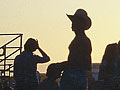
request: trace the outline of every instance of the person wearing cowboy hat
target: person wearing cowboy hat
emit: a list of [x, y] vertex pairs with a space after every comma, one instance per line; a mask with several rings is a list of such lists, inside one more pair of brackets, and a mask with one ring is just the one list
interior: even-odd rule
[[87, 86], [87, 79], [92, 77], [91, 66], [91, 52], [92, 50], [91, 43], [90, 39], [86, 36], [85, 31], [86, 30], [88, 30], [91, 26], [92, 23], [90, 18], [89, 18], [87, 13], [86, 11], [82, 9], [78, 9], [75, 13], [74, 15], [68, 15], [67, 13], [68, 18], [72, 21], [72, 27], [71, 27], [73, 32], [75, 33], [75, 38], [74, 38], [69, 46], [69, 50], [68, 61], [62, 62], [61, 61], [61, 65], [63, 69], [63, 73], [61, 77], [60, 86], [60, 90], [86, 90]]

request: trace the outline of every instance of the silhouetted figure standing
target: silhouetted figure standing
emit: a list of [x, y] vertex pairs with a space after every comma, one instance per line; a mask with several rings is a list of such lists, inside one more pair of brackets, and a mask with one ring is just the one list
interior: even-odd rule
[[[24, 50], [20, 55], [16, 56], [14, 63], [14, 76], [16, 83], [16, 89], [14, 90], [36, 90], [38, 83], [36, 75], [37, 65], [37, 63], [44, 63], [49, 61], [50, 59], [48, 55], [39, 47], [38, 42], [38, 41], [32, 38], [29, 38], [26, 42], [24, 46]], [[33, 53], [37, 48], [43, 57], [37, 56], [39, 55], [34, 55]]]
[[120, 62], [119, 58], [118, 47], [117, 43], [114, 43], [107, 45], [105, 52], [103, 56], [102, 61], [100, 65], [99, 71], [99, 75], [98, 79], [103, 81], [104, 83], [101, 90], [116, 90], [120, 90], [120, 88], [118, 89], [117, 89], [118, 87], [116, 81], [115, 82], [116, 78], [120, 75]]
[[82, 9], [78, 9], [75, 13], [74, 15], [67, 15], [68, 17], [72, 22], [72, 30], [75, 34], [75, 37], [71, 43], [69, 47], [69, 52], [68, 61], [60, 63], [63, 65], [64, 69], [63, 69], [64, 71], [61, 78], [60, 85], [60, 90], [86, 90], [87, 86], [87, 78], [89, 78], [89, 81], [92, 77], [91, 68], [91, 52], [92, 50], [91, 43], [90, 39], [86, 36], [85, 31], [86, 30], [88, 30], [91, 26], [91, 20], [88, 16], [88, 15], [86, 11]]

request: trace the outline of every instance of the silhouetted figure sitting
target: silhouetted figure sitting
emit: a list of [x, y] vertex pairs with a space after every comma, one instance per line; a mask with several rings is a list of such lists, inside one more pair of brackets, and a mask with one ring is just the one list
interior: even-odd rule
[[99, 77], [98, 78], [99, 80], [104, 82], [101, 90], [120, 90], [120, 89], [117, 89], [118, 87], [116, 83], [115, 84], [115, 80], [120, 74], [120, 62], [119, 58], [118, 47], [117, 43], [115, 43], [107, 45], [105, 52], [103, 56], [102, 62], [101, 62], [99, 70]]
[[54, 64], [50, 64], [48, 67], [46, 75], [48, 77], [44, 80], [43, 80], [40, 86], [41, 86], [41, 90], [58, 90], [59, 86], [57, 82], [56, 83], [56, 79], [60, 77], [61, 73], [61, 69], [59, 68], [59, 64], [57, 63], [52, 63]]
[[[91, 57], [92, 47], [90, 39], [89, 39], [85, 33], [85, 31], [89, 29], [90, 28], [92, 24], [91, 20], [88, 15], [86, 11], [82, 9], [78, 9], [75, 13], [74, 15], [67, 15], [69, 19], [70, 19], [72, 23], [72, 27], [71, 27], [73, 32], [75, 33], [75, 38], [74, 38], [69, 46], [69, 51], [68, 60], [64, 63], [63, 67], [64, 67], [63, 71], [64, 71], [61, 77], [60, 84], [60, 90], [86, 90], [87, 86], [87, 78], [88, 80], [88, 86], [91, 86], [89, 82], [90, 80], [92, 83], [93, 79], [91, 69]], [[65, 64], [66, 62], [66, 66]]]
[[[38, 85], [38, 83], [36, 75], [37, 67], [37, 63], [45, 63], [49, 61], [50, 59], [46, 53], [39, 47], [38, 42], [38, 41], [32, 38], [29, 38], [26, 42], [24, 46], [24, 50], [20, 55], [16, 56], [14, 63], [14, 78], [16, 82], [16, 89], [14, 90], [36, 90]], [[38, 49], [42, 56], [43, 57], [33, 54], [33, 52], [37, 49]]]

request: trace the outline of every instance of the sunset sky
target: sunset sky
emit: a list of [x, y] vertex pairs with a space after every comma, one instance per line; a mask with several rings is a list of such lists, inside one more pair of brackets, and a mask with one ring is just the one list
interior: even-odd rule
[[[0, 0], [0, 33], [22, 33], [23, 35], [23, 45], [29, 37], [32, 37], [38, 39], [41, 48], [50, 56], [51, 60], [49, 63], [41, 65], [40, 63], [38, 66], [38, 70], [42, 72], [44, 72], [48, 64], [52, 63], [53, 62], [59, 62], [67, 60], [68, 52], [69, 54], [68, 47], [70, 43], [73, 39], [75, 35], [74, 34], [71, 29], [71, 21], [67, 18], [66, 14], [70, 14], [73, 15], [77, 9], [81, 8], [86, 10], [88, 12], [88, 16], [91, 18], [92, 22], [92, 26], [86, 33], [91, 40], [92, 46], [92, 62], [95, 63], [97, 62], [100, 63], [105, 50], [106, 45], [111, 43], [118, 42], [120, 39], [120, 9], [119, 11], [120, 5], [120, 0]], [[2, 46], [8, 39], [6, 36], [5, 39], [0, 39], [0, 46]], [[36, 54], [40, 54], [37, 50]]]

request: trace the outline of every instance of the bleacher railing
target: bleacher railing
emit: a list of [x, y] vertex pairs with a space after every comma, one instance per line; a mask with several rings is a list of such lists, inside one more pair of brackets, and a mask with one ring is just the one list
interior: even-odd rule
[[[6, 76], [10, 77], [11, 73], [13, 73], [14, 62], [15, 56], [14, 58], [11, 58], [11, 56], [18, 52], [21, 53], [22, 51], [22, 35], [24, 34], [0, 34], [0, 36], [7, 36], [5, 37], [9, 36], [13, 36], [15, 37], [10, 40], [5, 44], [0, 47], [1, 50], [4, 46], [5, 53], [6, 54], [4, 54], [2, 59], [0, 59], [0, 74], [1, 72], [0, 76], [2, 77], [6, 77]], [[18, 40], [19, 42], [18, 41], [19, 45], [15, 46], [9, 46], [10, 44], [15, 42], [16, 41]], [[7, 50], [9, 49], [13, 49], [11, 50], [16, 49], [7, 55], [8, 50], [7, 52]], [[8, 60], [12, 60], [13, 62], [12, 62], [8, 64], [7, 62]]]

